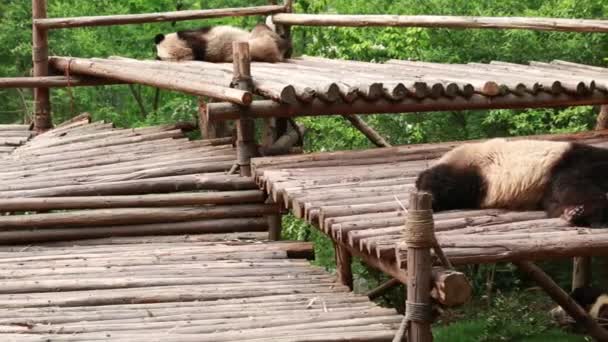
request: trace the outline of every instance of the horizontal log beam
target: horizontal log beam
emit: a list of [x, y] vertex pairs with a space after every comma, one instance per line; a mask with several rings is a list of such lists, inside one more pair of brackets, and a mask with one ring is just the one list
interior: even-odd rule
[[160, 75], [149, 70], [142, 70], [142, 68], [137, 66], [130, 66], [118, 65], [105, 61], [93, 61], [85, 59], [65, 57], [51, 57], [49, 61], [53, 67], [63, 72], [68, 70], [72, 73], [107, 78], [125, 82], [138, 83], [159, 88], [176, 91], [199, 96], [205, 96], [242, 105], [248, 105], [252, 100], [252, 95], [250, 92], [203, 82], [195, 82], [190, 79], [176, 76], [171, 77], [165, 74]]
[[87, 86], [111, 85], [114, 84], [123, 84], [126, 82], [90, 77], [73, 77], [68, 78], [63, 76], [41, 76], [39, 77], [16, 77], [0, 78], [0, 88], [22, 88], [51, 87]]
[[441, 28], [456, 28], [463, 29], [467, 28], [488, 29], [519, 29], [549, 31], [582, 32], [608, 32], [608, 20], [550, 18], [530, 17], [482, 17], [460, 16], [438, 16], [428, 15], [410, 16], [388, 15], [344, 15], [322, 14], [303, 14], [281, 13], [273, 16], [274, 24], [309, 26], [327, 26], [360, 27], [380, 26], [385, 27], [418, 27]]
[[[410, 98], [397, 102], [382, 100], [372, 102], [361, 100], [356, 100], [351, 103], [328, 103], [316, 100], [308, 104], [291, 105], [278, 103], [270, 100], [253, 101], [247, 111], [250, 116], [257, 118], [333, 115], [357, 114], [392, 113], [468, 110], [491, 109], [515, 109], [608, 104], [608, 94], [597, 91], [587, 96], [574, 96], [565, 94], [555, 95], [544, 93], [533, 95], [528, 94], [519, 96], [513, 95], [490, 97], [475, 95], [469, 98], [458, 97], [452, 98], [442, 98], [436, 99], [428, 98], [421, 100]], [[210, 121], [234, 120], [238, 118], [240, 107], [227, 103], [210, 103], [208, 107], [208, 117]]]
[[167, 22], [180, 21], [199, 19], [208, 19], [225, 17], [244, 16], [267, 15], [286, 11], [283, 5], [270, 5], [268, 6], [262, 6], [239, 8], [230, 8], [180, 11], [139, 14], [96, 16], [89, 16], [65, 18], [56, 18], [34, 19], [34, 25], [41, 29], [57, 29], [83, 27], [103, 26], [133, 24]]

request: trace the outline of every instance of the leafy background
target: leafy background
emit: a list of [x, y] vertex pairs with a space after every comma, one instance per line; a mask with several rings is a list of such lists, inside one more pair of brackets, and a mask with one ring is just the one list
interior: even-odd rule
[[[503, 61], [524, 63], [530, 60], [545, 61], [559, 59], [605, 67], [608, 54], [608, 34], [541, 32], [519, 30], [465, 30], [409, 28], [333, 28], [295, 27], [293, 32], [296, 54], [379, 62], [393, 58], [452, 63]], [[546, 298], [530, 287], [510, 265], [468, 267], [464, 269], [475, 284], [476, 300], [470, 305], [445, 316], [436, 332], [437, 341], [581, 341], [583, 337], [563, 334], [551, 327], [544, 312], [548, 304]], [[598, 108], [590, 107], [571, 108], [417, 113], [397, 115], [369, 115], [364, 118], [393, 144], [402, 144], [472, 139], [485, 137], [578, 131], [592, 128]], [[296, 0], [295, 11], [309, 13], [424, 14], [490, 16], [527, 16], [600, 19], [608, 17], [608, 0], [393, 0]], [[195, 119], [196, 114], [196, 98], [162, 90], [155, 105], [155, 90], [147, 87], [104, 86], [92, 88], [54, 89], [52, 95], [54, 122], [60, 122], [84, 111], [92, 113], [95, 119], [113, 121], [117, 126], [128, 127]], [[152, 39], [156, 33], [210, 24], [222, 23], [250, 27], [263, 18], [249, 17], [216, 20], [117, 26], [53, 31], [50, 35], [50, 54], [55, 55], [85, 57], [118, 55], [136, 58], [154, 58]], [[177, 10], [261, 5], [269, 3], [263, 0], [95, 0], [49, 0], [49, 17], [157, 12]], [[31, 9], [29, 1], [0, 0], [0, 77], [29, 75], [31, 67]], [[340, 117], [308, 117], [299, 119], [309, 127], [305, 148], [309, 151], [370, 148], [370, 143]], [[25, 89], [0, 90], [0, 123], [28, 122], [32, 109], [31, 90]], [[302, 222], [288, 216], [283, 220], [286, 238], [315, 240], [317, 261], [329, 269], [333, 267], [333, 249], [326, 239]], [[357, 291], [364, 291], [385, 280], [385, 276], [356, 263]], [[543, 266], [565, 286], [569, 277], [570, 263], [564, 261]], [[397, 289], [381, 299], [384, 304], [399, 307], [403, 304], [403, 289]], [[598, 261], [596, 267], [597, 279], [605, 278], [606, 265]], [[135, 91], [144, 101], [144, 111], [139, 108], [133, 95]]]

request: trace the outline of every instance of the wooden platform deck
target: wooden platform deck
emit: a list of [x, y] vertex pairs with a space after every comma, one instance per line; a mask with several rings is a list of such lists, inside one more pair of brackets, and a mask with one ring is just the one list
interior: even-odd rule
[[334, 277], [298, 256], [312, 248], [311, 244], [299, 242], [262, 242], [249, 239], [257, 234], [233, 234], [219, 236], [211, 235], [107, 239], [87, 242], [76, 246], [64, 243], [5, 247], [0, 250], [0, 340], [20, 342], [106, 341], [153, 342], [289, 341], [391, 341], [401, 318], [394, 310], [379, 307], [369, 301], [367, 297], [350, 293], [348, 288], [334, 283]]
[[29, 129], [29, 125], [0, 125], [0, 158], [4, 157], [13, 151], [13, 150], [22, 145], [30, 139], [33, 133]]
[[[236, 160], [236, 150], [225, 140], [188, 141], [180, 129], [173, 125], [132, 129], [117, 129], [110, 124], [82, 119], [39, 135], [3, 158], [0, 170], [0, 244], [26, 243], [44, 241], [134, 235], [201, 233], [222, 233], [248, 231], [266, 231], [268, 226], [264, 216], [278, 211], [276, 207], [264, 204], [265, 196], [251, 179], [226, 174]], [[25, 213], [21, 215], [1, 215], [4, 213]]]
[[[409, 192], [413, 190], [417, 174], [429, 166], [433, 160], [459, 143], [443, 143], [441, 144], [414, 145], [368, 150], [311, 154], [307, 155], [254, 159], [252, 163], [257, 181], [276, 201], [327, 234], [335, 241], [345, 246], [354, 254], [394, 275], [406, 279], [398, 266], [405, 266], [401, 235], [405, 220], [405, 213], [400, 203], [407, 207]], [[608, 230], [572, 227], [560, 219], [548, 219], [544, 212], [511, 212], [503, 210], [446, 211], [434, 215], [438, 241], [454, 264], [482, 263], [504, 261], [546, 259], [561, 257], [592, 255], [608, 255]], [[608, 130], [570, 135], [539, 136], [535, 137], [556, 140], [575, 140], [600, 146], [608, 147]]]

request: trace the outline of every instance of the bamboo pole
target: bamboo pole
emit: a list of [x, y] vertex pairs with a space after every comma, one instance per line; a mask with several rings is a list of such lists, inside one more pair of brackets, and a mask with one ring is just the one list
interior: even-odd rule
[[193, 10], [140, 14], [97, 16], [89, 16], [66, 18], [53, 18], [47, 19], [44, 17], [35, 18], [34, 25], [41, 29], [55, 29], [83, 27], [134, 24], [165, 22], [170, 22], [199, 19], [206, 19], [226, 17], [245, 16], [267, 15], [284, 11], [284, 6], [258, 6], [254, 7]]
[[401, 27], [462, 28], [495, 29], [519, 29], [549, 31], [584, 32], [608, 32], [608, 20], [580, 19], [543, 18], [527, 17], [477, 17], [455, 16], [435, 16], [429, 15], [409, 16], [387, 15], [354, 15], [310, 14], [279, 13], [272, 16], [276, 24], [310, 26], [337, 26], [358, 27], [381, 26]]
[[[241, 107], [237, 123], [237, 161], [240, 167], [240, 175], [249, 177], [251, 174], [251, 158], [255, 156], [256, 152], [255, 139], [255, 121], [247, 115], [247, 110]], [[236, 89], [247, 90], [251, 90], [253, 86], [251, 74], [251, 60], [249, 46], [248, 42], [234, 42], [233, 45], [233, 78], [233, 84]]]
[[[554, 95], [542, 92], [535, 95], [525, 94], [520, 96], [514, 95], [508, 95], [492, 97], [488, 97], [476, 94], [468, 98], [461, 97], [432, 99], [426, 98], [421, 100], [408, 98], [398, 102], [394, 102], [382, 99], [372, 102], [358, 99], [351, 103], [327, 103], [319, 100], [315, 100], [308, 104], [291, 105], [283, 104], [268, 100], [254, 101], [248, 108], [248, 116], [255, 118], [312, 116], [357, 114], [392, 113], [405, 113], [435, 111], [448, 111], [476, 109], [512, 109], [591, 105], [599, 105], [608, 104], [608, 95], [596, 91], [591, 94], [582, 96], [576, 96], [565, 94]], [[210, 121], [225, 120], [233, 120], [239, 118], [240, 108], [229, 103], [214, 103], [209, 105], [208, 115]]]
[[596, 321], [592, 319], [586, 311], [582, 308], [563, 290], [544, 272], [540, 268], [529, 261], [520, 261], [515, 263], [519, 269], [529, 276], [559, 305], [573, 318], [586, 329], [588, 333], [598, 341], [608, 341], [608, 332], [599, 325]]
[[[48, 32], [46, 29], [33, 25], [33, 47], [32, 51], [33, 65], [33, 77], [43, 77], [48, 76], [49, 71], [48, 54]], [[48, 88], [41, 87], [34, 89], [34, 127], [36, 131], [41, 132], [51, 129], [52, 127], [50, 92]], [[46, 18], [47, 12], [46, 0], [32, 0], [32, 16], [33, 20]]]

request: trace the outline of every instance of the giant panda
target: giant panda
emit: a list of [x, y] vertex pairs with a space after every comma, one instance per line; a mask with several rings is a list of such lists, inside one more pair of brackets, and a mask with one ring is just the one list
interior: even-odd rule
[[[577, 288], [570, 293], [570, 297], [588, 313], [591, 318], [600, 321], [604, 326], [608, 321], [608, 293], [598, 288], [589, 286], [585, 286]], [[577, 327], [575, 322], [561, 306], [557, 306], [550, 311], [551, 318], [560, 326], [570, 326]]]
[[233, 62], [232, 42], [249, 42], [251, 58], [255, 61], [269, 62], [273, 63], [283, 61], [286, 52], [291, 46], [289, 41], [280, 36], [265, 24], [257, 24], [250, 33], [242, 29], [230, 26], [217, 26], [207, 27], [191, 30], [185, 30], [167, 34], [159, 34], [154, 37], [157, 59], [167, 61], [195, 60], [213, 62]]
[[572, 224], [580, 226], [599, 226], [608, 224], [608, 150], [579, 143], [536, 140], [519, 140], [509, 141], [499, 138], [480, 142], [463, 144], [448, 152], [431, 167], [420, 173], [416, 181], [417, 190], [432, 193], [434, 211], [457, 209], [498, 208], [517, 210], [545, 210], [549, 217], [562, 217]]

